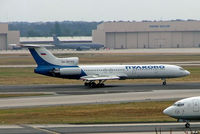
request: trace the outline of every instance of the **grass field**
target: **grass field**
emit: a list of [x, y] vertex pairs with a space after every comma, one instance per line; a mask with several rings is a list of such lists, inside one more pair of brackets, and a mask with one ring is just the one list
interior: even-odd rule
[[[101, 53], [97, 54], [87, 53], [78, 53], [74, 54], [58, 54], [55, 56], [62, 57], [79, 57], [80, 64], [112, 64], [114, 63], [119, 64], [123, 63], [146, 62], [163, 62], [161, 61], [167, 62], [186, 61], [199, 61], [200, 57], [200, 54], [184, 54], [186, 55], [180, 54], [138, 54], [130, 53], [126, 54], [122, 53]], [[5, 55], [0, 55], [0, 65], [22, 65], [20, 64], [26, 65], [35, 64], [35, 63], [32, 57], [28, 54], [21, 54], [16, 55], [16, 54], [11, 56]]]
[[50, 107], [30, 108], [10, 109], [0, 110], [0, 124], [52, 124], [73, 123], [117, 123], [122, 122], [120, 123], [141, 122], [156, 122], [171, 121], [175, 121], [175, 119], [168, 117], [161, 112], [167, 107], [174, 103], [173, 101], [167, 101], [165, 102], [139, 102], [133, 103], [111, 104], [88, 105], [74, 106], [58, 106]]
[[[3, 85], [12, 85], [31, 84], [80, 84], [83, 82], [79, 80], [73, 80], [57, 78], [49, 77], [40, 75], [33, 72], [34, 68], [1, 68], [0, 71], [0, 84]], [[199, 82], [200, 80], [200, 66], [185, 66], [187, 67], [183, 67], [191, 72], [191, 74], [190, 76], [179, 78], [166, 80], [169, 82], [186, 82], [184, 81], [191, 82]], [[133, 80], [131, 79], [129, 80], [115, 80], [107, 81], [107, 83], [149, 83], [147, 82], [161, 83], [161, 80], [159, 79], [137, 79]]]
[[14, 93], [16, 94], [10, 94], [4, 93], [6, 94], [0, 94], [0, 98], [4, 98], [17, 97], [26, 97], [35, 96], [39, 96], [50, 95], [50, 94], [36, 93], [19, 93], [21, 94], [17, 93], [18, 94]]

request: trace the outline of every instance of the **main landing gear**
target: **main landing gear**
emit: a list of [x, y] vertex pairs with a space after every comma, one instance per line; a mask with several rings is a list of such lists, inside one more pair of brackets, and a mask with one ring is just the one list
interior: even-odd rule
[[97, 82], [96, 84], [95, 81], [87, 81], [83, 84], [86, 86], [90, 87], [91, 88], [102, 87], [106, 86], [104, 84], [105, 80], [99, 80], [98, 84]]

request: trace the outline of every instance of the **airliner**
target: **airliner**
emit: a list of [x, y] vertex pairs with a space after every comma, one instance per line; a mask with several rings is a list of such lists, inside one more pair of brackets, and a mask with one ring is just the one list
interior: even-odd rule
[[53, 35], [53, 43], [56, 47], [64, 49], [76, 49], [78, 51], [93, 49], [99, 50], [100, 48], [104, 48], [104, 45], [100, 44], [90, 43], [61, 43], [57, 36]]
[[176, 119], [178, 120], [176, 121], [184, 121], [186, 122], [185, 127], [188, 128], [190, 127], [190, 125], [189, 121], [194, 120], [200, 120], [200, 96], [196, 97], [192, 97], [180, 100], [176, 102], [171, 106], [165, 109], [163, 112], [165, 114]]
[[145, 79], [149, 78], [156, 79], [162, 79], [163, 81], [163, 85], [166, 85], [166, 79], [171, 78], [183, 77], [189, 75], [190, 73], [189, 71], [185, 70], [181, 67], [174, 65], [155, 64], [149, 65], [151, 64], [143, 65], [78, 65], [79, 60], [78, 57], [60, 58], [55, 57], [52, 53], [45, 48], [45, 47], [37, 45], [26, 45], [23, 47], [27, 47], [32, 55], [38, 66], [35, 68], [34, 72], [40, 74], [48, 76], [63, 78], [74, 79], [79, 79], [84, 81], [84, 85], [90, 87], [102, 87], [104, 86], [104, 82], [108, 80], [114, 80], [137, 79]]

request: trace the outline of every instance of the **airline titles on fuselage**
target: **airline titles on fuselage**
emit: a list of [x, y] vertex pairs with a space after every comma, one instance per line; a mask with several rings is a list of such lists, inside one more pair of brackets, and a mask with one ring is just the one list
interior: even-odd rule
[[135, 65], [137, 66], [125, 66], [126, 70], [135, 69], [135, 70], [148, 69], [165, 69], [165, 66], [161, 65], [146, 65], [142, 66], [144, 65], [139, 66]]

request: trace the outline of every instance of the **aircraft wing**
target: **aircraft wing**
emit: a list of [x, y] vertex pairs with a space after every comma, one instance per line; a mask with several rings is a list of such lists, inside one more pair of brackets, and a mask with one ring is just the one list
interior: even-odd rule
[[87, 75], [89, 76], [84, 76], [80, 78], [83, 80], [91, 81], [100, 80], [109, 80], [120, 79], [120, 76], [116, 76], [102, 75]]

